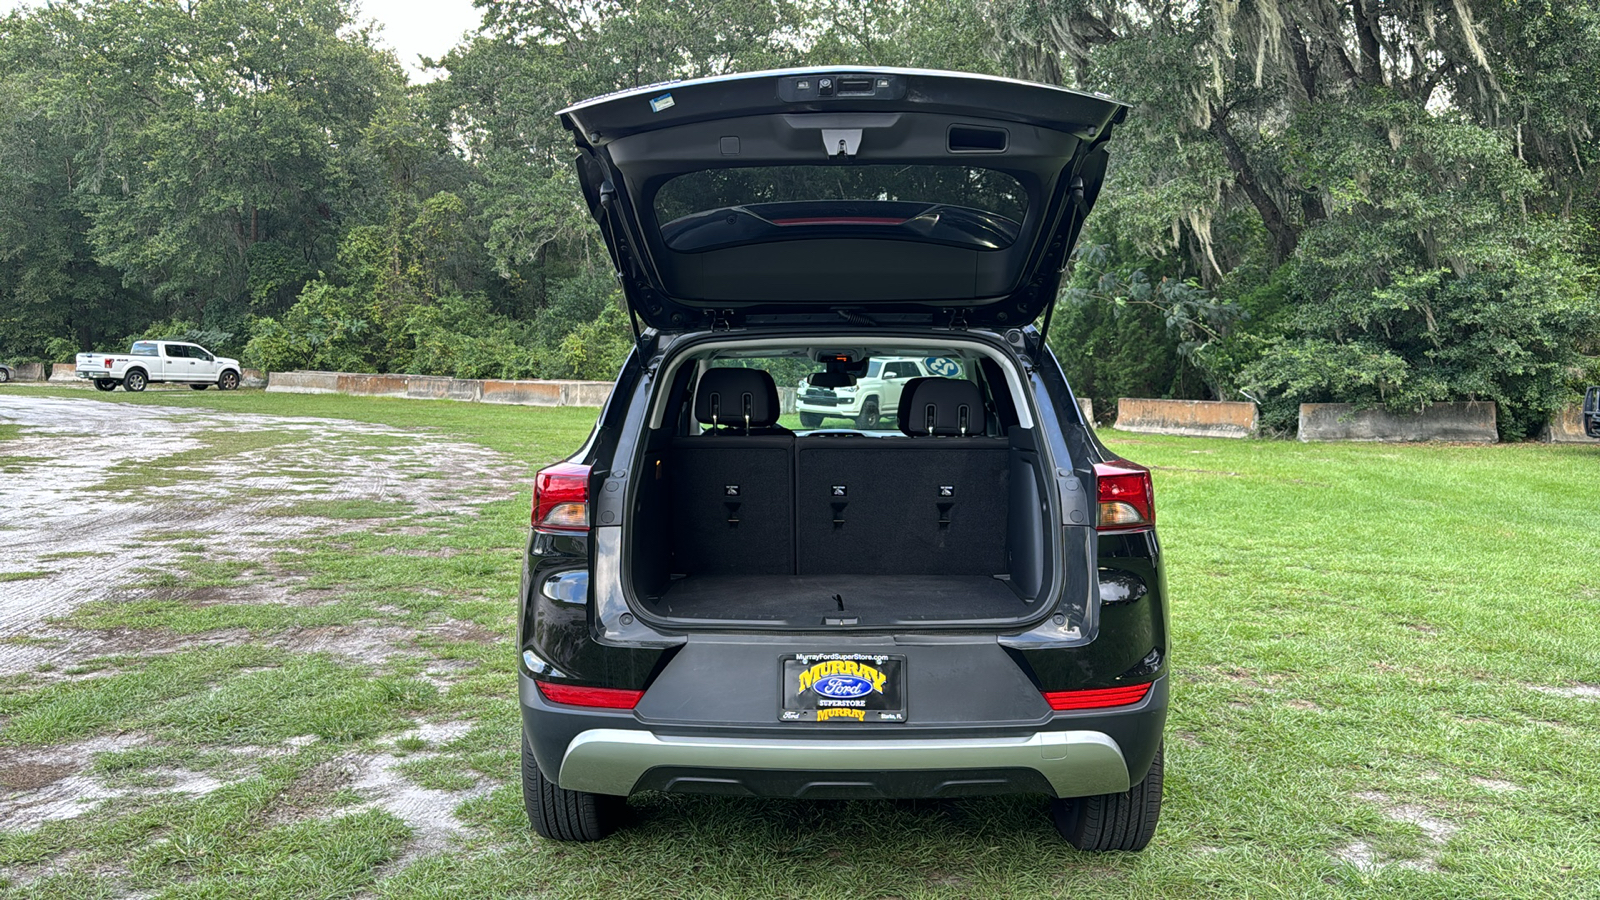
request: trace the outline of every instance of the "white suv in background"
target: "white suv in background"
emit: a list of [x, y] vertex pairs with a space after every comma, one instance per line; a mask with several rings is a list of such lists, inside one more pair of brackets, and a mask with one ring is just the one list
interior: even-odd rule
[[902, 391], [910, 379], [927, 376], [957, 378], [962, 377], [961, 365], [953, 360], [935, 357], [923, 359], [900, 357], [872, 358], [865, 375], [859, 378], [854, 386], [828, 388], [813, 386], [803, 379], [797, 389], [795, 406], [802, 428], [817, 428], [828, 418], [851, 419], [857, 429], [872, 430], [886, 427], [881, 423], [897, 414]]

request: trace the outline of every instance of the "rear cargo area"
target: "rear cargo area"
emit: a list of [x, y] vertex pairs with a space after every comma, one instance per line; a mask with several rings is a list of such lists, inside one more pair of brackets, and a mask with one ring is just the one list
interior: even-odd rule
[[830, 620], [888, 624], [970, 619], [1003, 620], [1017, 617], [1028, 607], [1003, 580], [991, 576], [863, 575], [774, 576], [770, 575], [699, 575], [678, 579], [652, 604], [662, 616], [696, 619], [745, 620], [822, 624]]
[[788, 626], [921, 624], [957, 621], [1010, 621], [1030, 615], [1043, 578], [1045, 535], [1036, 455], [1018, 433], [1008, 437], [919, 437], [834, 434], [751, 436], [708, 434], [680, 438], [649, 455], [632, 529], [634, 595], [649, 611], [664, 618], [753, 622]]

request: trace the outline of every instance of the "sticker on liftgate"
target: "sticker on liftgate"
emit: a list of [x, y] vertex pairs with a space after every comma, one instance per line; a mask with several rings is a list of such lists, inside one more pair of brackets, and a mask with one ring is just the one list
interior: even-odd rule
[[787, 722], [864, 723], [905, 721], [904, 657], [872, 654], [797, 654], [782, 660], [783, 705], [779, 720]]

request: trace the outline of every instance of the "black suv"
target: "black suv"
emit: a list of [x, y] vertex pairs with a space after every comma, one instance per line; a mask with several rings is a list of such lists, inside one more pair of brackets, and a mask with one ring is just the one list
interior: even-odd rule
[[[626, 795], [646, 790], [795, 798], [930, 798], [1005, 793], [1045, 794], [1062, 835], [1080, 849], [1139, 850], [1151, 839], [1160, 812], [1168, 640], [1167, 610], [1149, 472], [1099, 444], [1033, 321], [1053, 306], [1063, 265], [1105, 178], [1107, 140], [1126, 108], [1104, 97], [1019, 81], [942, 72], [861, 69], [764, 72], [639, 89], [580, 103], [559, 114], [576, 141], [579, 182], [608, 245], [635, 322], [637, 342], [585, 447], [537, 475], [519, 632], [525, 802], [534, 830], [549, 839], [598, 840], [619, 825]], [[857, 428], [800, 428], [787, 384], [848, 389], [877, 358], [917, 358], [931, 375], [906, 382], [896, 414]]]

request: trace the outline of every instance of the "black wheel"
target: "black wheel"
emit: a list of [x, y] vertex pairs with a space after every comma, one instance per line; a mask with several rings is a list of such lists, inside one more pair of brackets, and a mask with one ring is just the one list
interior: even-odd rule
[[534, 831], [543, 838], [565, 841], [597, 841], [609, 835], [619, 827], [626, 812], [626, 800], [622, 797], [562, 789], [546, 779], [539, 769], [525, 740], [522, 747], [522, 784], [527, 815]]
[[94, 380], [94, 385], [97, 390], [105, 392], [113, 391], [117, 386], [117, 382], [109, 378], [99, 378]]
[[220, 390], [229, 391], [237, 389], [240, 382], [240, 378], [239, 373], [231, 370], [222, 372], [217, 383]]
[[799, 415], [799, 420], [802, 427], [807, 428], [814, 428], [821, 425], [823, 418], [820, 414], [801, 412]]
[[202, 391], [207, 389], [211, 386], [208, 384], [189, 384], [192, 390]]
[[146, 387], [148, 382], [146, 374], [142, 370], [134, 369], [125, 373], [123, 384], [124, 391], [135, 392], [142, 392]]
[[879, 408], [876, 398], [869, 398], [864, 402], [861, 412], [855, 419], [856, 427], [861, 430], [868, 430], [877, 428], [880, 421]]
[[1155, 833], [1162, 804], [1163, 749], [1159, 747], [1150, 769], [1145, 778], [1123, 793], [1051, 801], [1052, 817], [1060, 834], [1077, 849], [1089, 851], [1138, 851], [1145, 848]]

